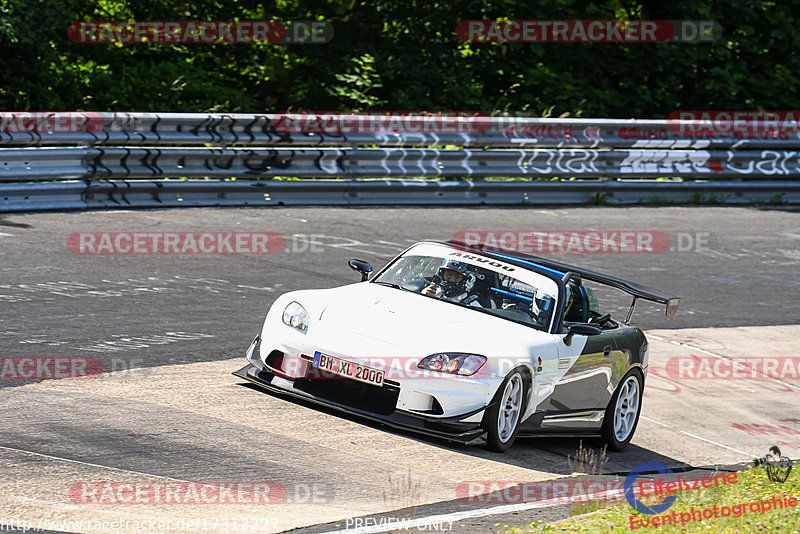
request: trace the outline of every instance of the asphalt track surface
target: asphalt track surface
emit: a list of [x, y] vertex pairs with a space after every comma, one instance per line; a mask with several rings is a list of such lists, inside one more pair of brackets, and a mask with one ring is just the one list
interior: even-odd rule
[[[127, 480], [123, 477], [188, 480], [276, 480], [290, 489], [289, 505], [274, 512], [280, 529], [325, 523], [317, 532], [346, 527], [336, 520], [400, 509], [415, 515], [464, 511], [465, 504], [454, 499], [453, 484], [460, 480], [541, 480], [574, 473], [578, 443], [568, 440], [527, 440], [504, 456], [384, 429], [256, 391], [231, 376], [275, 296], [293, 289], [334, 287], [359, 280], [346, 261], [357, 256], [378, 268], [412, 242], [424, 239], [448, 240], [460, 231], [651, 231], [669, 234], [671, 250], [660, 253], [541, 253], [547, 257], [615, 275], [682, 296], [681, 307], [675, 321], [664, 319], [662, 307], [640, 303], [633, 323], [660, 336], [663, 359], [674, 351], [698, 349], [729, 358], [743, 347], [749, 355], [791, 350], [796, 330], [738, 328], [797, 324], [800, 311], [800, 216], [791, 209], [671, 207], [651, 208], [597, 208], [572, 209], [414, 208], [342, 209], [314, 208], [180, 210], [34, 214], [0, 217], [0, 357], [95, 357], [111, 375], [95, 381], [0, 380], [4, 424], [0, 431], [0, 460], [9, 490], [0, 503], [1, 518], [50, 508], [69, 517], [71, 504], [54, 480]], [[678, 470], [740, 464], [768, 448], [770, 437], [731, 434], [728, 419], [716, 430], [726, 438], [712, 446], [714, 433], [696, 442], [664, 439], [665, 433], [697, 433], [718, 400], [733, 394], [718, 384], [703, 388], [664, 383], [653, 392], [652, 404], [666, 412], [677, 401], [686, 410], [679, 416], [646, 410], [632, 447], [602, 465], [604, 476], [625, 472], [642, 461], [660, 461]], [[74, 232], [278, 232], [287, 240], [283, 251], [269, 255], [80, 255], [67, 250], [67, 237]], [[752, 383], [740, 392], [753, 406], [738, 409], [736, 421], [755, 422], [771, 418], [779, 406], [796, 407], [798, 390], [790, 383], [783, 392], [751, 389]], [[568, 514], [570, 507], [558, 506], [454, 523], [464, 532], [490, 531], [496, 522], [522, 525], [540, 517], [549, 520]], [[620, 318], [628, 302], [606, 301], [604, 306]], [[420, 473], [418, 466], [434, 457], [443, 467]], [[309, 496], [316, 487], [326, 495], [315, 502]], [[176, 514], [139, 508], [136, 514]], [[235, 507], [227, 515], [247, 514]]]
[[[155, 366], [227, 359], [241, 354], [260, 327], [268, 307], [279, 293], [297, 289], [333, 287], [357, 281], [359, 276], [347, 267], [347, 259], [358, 257], [372, 262], [376, 269], [415, 240], [448, 239], [463, 230], [532, 231], [663, 231], [679, 246], [677, 234], [700, 235], [708, 244], [695, 251], [658, 253], [544, 254], [551, 258], [605, 272], [682, 296], [680, 311], [675, 321], [665, 320], [661, 306], [640, 303], [633, 322], [643, 328], [680, 328], [795, 324], [800, 314], [800, 217], [797, 211], [737, 208], [664, 208], [502, 209], [329, 209], [321, 208], [178, 210], [39, 214], [0, 217], [0, 302], [4, 303], [0, 326], [4, 351], [17, 356], [93, 355], [103, 359], [109, 371], [112, 354], [129, 366]], [[189, 232], [214, 231], [276, 232], [286, 237], [285, 250], [273, 255], [78, 255], [67, 250], [66, 239], [71, 233], [112, 231]], [[102, 350], [103, 345], [125, 348], [124, 338], [180, 332], [210, 337], [179, 343], [153, 344], [145, 349]], [[320, 245], [308, 245], [305, 236], [326, 235], [312, 239]], [[618, 317], [629, 303], [626, 299], [614, 313]]]

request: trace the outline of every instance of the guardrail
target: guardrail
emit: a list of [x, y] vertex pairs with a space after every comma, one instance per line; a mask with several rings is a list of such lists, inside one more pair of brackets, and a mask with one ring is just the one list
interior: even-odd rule
[[728, 149], [742, 150], [759, 149], [790, 150], [800, 145], [798, 135], [773, 136], [767, 135], [737, 136], [732, 132], [716, 131], [709, 136], [709, 129], [674, 120], [549, 118], [489, 116], [484, 114], [446, 113], [442, 115], [322, 114], [281, 113], [277, 114], [229, 114], [64, 112], [44, 114], [6, 113], [0, 119], [0, 146], [147, 146], [208, 145], [221, 147], [235, 145], [260, 146], [430, 146], [556, 148], [613, 148], [711, 150]]
[[[674, 120], [546, 119], [525, 117], [369, 115], [90, 113], [58, 114], [0, 114], [0, 182], [55, 180], [83, 180], [61, 184], [0, 183], [0, 211], [125, 206], [324, 204], [528, 203], [532, 204], [575, 203], [600, 200], [609, 202], [690, 201], [706, 190], [706, 200], [800, 203], [796, 181], [800, 175], [800, 135], [739, 137], [726, 133], [694, 139]], [[462, 182], [430, 182], [396, 180], [320, 182], [319, 178], [462, 178]], [[523, 178], [518, 182], [480, 182], [489, 177]], [[309, 179], [290, 182], [253, 179], [282, 177]], [[661, 177], [683, 178], [684, 182], [646, 180]], [[205, 178], [199, 182], [166, 180], [162, 178]], [[571, 180], [554, 182], [535, 179], [555, 177]], [[273, 195], [280, 195], [283, 200], [273, 202]], [[208, 178], [237, 178], [232, 181]]]
[[[323, 180], [304, 181], [255, 181], [247, 180], [225, 181], [78, 181], [14, 184], [4, 184], [0, 189], [0, 211], [8, 212], [54, 210], [203, 207], [266, 206], [463, 205], [558, 205], [615, 204], [620, 205], [686, 203], [722, 203], [735, 205], [761, 203], [800, 204], [800, 182], [668, 182], [634, 181], [507, 182], [471, 181], [363, 180], [365, 181]], [[780, 200], [775, 198], [775, 190], [780, 190]]]
[[168, 177], [370, 177], [462, 177], [466, 178], [505, 177], [656, 178], [665, 176], [698, 179], [736, 178], [741, 179], [795, 179], [800, 176], [800, 157], [797, 151], [613, 150], [571, 148], [549, 149], [448, 149], [385, 148], [381, 149], [353, 148], [296, 148], [292, 149], [169, 147], [158, 148], [110, 147], [0, 148], [0, 180], [41, 179], [148, 179]]

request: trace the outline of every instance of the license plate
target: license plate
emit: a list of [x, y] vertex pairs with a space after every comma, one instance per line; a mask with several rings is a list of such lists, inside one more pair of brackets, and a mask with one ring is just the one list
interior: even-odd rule
[[384, 378], [384, 371], [378, 370], [353, 362], [318, 352], [315, 352], [314, 361], [314, 366], [324, 373], [331, 374], [378, 386], [382, 386]]

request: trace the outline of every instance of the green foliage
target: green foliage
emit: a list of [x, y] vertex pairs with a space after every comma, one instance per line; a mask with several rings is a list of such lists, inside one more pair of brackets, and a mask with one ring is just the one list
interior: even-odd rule
[[769, 199], [763, 202], [763, 204], [774, 206], [778, 206], [787, 205], [790, 203], [784, 198], [786, 193], [779, 193], [774, 195]]
[[708, 205], [724, 204], [728, 198], [725, 194], [719, 197], [714, 193], [705, 189], [703, 190], [692, 194], [689, 201], [691, 204]]
[[588, 204], [597, 206], [608, 205], [609, 203], [607, 194], [603, 192], [597, 192], [592, 195], [588, 201]]
[[328, 93], [341, 99], [347, 104], [351, 104], [350, 110], [359, 111], [370, 108], [387, 102], [367, 93], [383, 86], [380, 80], [380, 76], [373, 66], [374, 58], [369, 54], [364, 54], [351, 60], [355, 63], [354, 73], [336, 74], [335, 78], [346, 85], [327, 88]]
[[[800, 33], [795, 31], [795, 6], [762, 0], [680, 0], [664, 3], [629, 0], [556, 0], [534, 2], [519, 0], [336, 0], [279, 0], [270, 3], [253, 0], [187, 0], [173, 3], [156, 0], [0, 0], [0, 110], [196, 111], [253, 112], [295, 110], [416, 110], [527, 111], [535, 115], [658, 118], [680, 109], [795, 109], [800, 80]], [[461, 19], [593, 19], [716, 20], [723, 28], [722, 38], [713, 43], [625, 44], [533, 43], [467, 43], [459, 41], [454, 30]], [[336, 37], [329, 44], [83, 44], [70, 41], [66, 27], [73, 21], [128, 20], [319, 20], [333, 23]]]

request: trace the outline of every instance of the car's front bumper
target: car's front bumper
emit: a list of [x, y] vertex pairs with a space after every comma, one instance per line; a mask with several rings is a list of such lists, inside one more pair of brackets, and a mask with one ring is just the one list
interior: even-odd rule
[[464, 443], [470, 443], [481, 439], [486, 434], [480, 423], [481, 416], [487, 405], [451, 416], [433, 416], [396, 409], [401, 387], [397, 382], [388, 380], [380, 387], [345, 379], [337, 380], [318, 380], [284, 376], [267, 366], [261, 354], [261, 339], [258, 335], [253, 341], [247, 351], [248, 364], [233, 374], [269, 391], [302, 399], [397, 428], [419, 432], [432, 436]]

